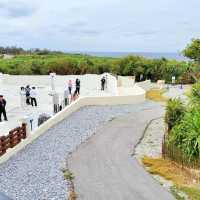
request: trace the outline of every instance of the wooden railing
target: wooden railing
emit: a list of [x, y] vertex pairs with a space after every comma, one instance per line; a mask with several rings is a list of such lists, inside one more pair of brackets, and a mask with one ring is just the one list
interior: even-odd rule
[[26, 130], [26, 124], [22, 124], [22, 126], [20, 127], [14, 128], [16, 129], [11, 130], [7, 136], [0, 136], [0, 156], [4, 155], [6, 153], [9, 148], [13, 148], [14, 147], [21, 142], [21, 140], [25, 139], [27, 137]]

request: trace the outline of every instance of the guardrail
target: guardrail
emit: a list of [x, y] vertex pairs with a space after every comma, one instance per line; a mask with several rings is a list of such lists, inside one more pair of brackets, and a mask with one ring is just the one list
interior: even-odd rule
[[21, 142], [21, 140], [25, 139], [27, 137], [26, 130], [26, 124], [22, 124], [22, 126], [20, 127], [14, 128], [16, 129], [11, 130], [7, 136], [1, 136], [0, 139], [0, 156], [4, 155], [7, 151], [9, 148], [13, 148], [14, 147]]

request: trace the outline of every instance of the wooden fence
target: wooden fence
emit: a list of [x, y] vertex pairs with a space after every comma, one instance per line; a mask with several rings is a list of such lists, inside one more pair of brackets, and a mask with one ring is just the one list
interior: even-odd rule
[[191, 158], [187, 155], [179, 148], [174, 144], [172, 143], [168, 143], [167, 140], [167, 136], [164, 136], [162, 144], [162, 154], [163, 158], [168, 158], [178, 163], [183, 167], [186, 167], [194, 169], [200, 169], [200, 158], [195, 158], [197, 159]]
[[26, 130], [26, 124], [22, 124], [22, 126], [20, 127], [14, 128], [16, 129], [11, 130], [7, 136], [0, 136], [0, 156], [4, 155], [6, 153], [7, 149], [15, 147], [15, 146], [21, 142], [21, 140], [26, 138], [27, 137]]

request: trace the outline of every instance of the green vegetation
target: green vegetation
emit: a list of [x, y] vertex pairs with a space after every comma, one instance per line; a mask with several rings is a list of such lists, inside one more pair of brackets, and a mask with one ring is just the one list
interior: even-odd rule
[[191, 94], [189, 96], [191, 100], [192, 104], [192, 105], [197, 106], [199, 106], [200, 102], [200, 83], [198, 82], [192, 86]]
[[175, 186], [172, 186], [170, 189], [170, 191], [172, 194], [176, 199], [177, 200], [185, 200], [185, 198], [180, 195], [179, 192]]
[[75, 177], [74, 177], [73, 173], [68, 170], [70, 169], [63, 169], [65, 170], [61, 170], [63, 171], [64, 179], [70, 181], [74, 180]]
[[178, 192], [180, 191], [187, 195], [188, 196], [190, 200], [200, 200], [200, 196], [199, 181], [200, 176], [195, 174], [195, 172], [191, 170], [185, 169], [180, 165], [170, 160], [165, 159], [161, 158], [156, 158], [144, 157], [142, 161], [145, 166], [146, 166], [149, 173], [158, 175], [163, 177], [167, 180], [172, 181], [175, 185], [171, 187], [171, 191], [177, 200], [182, 200], [186, 199]]
[[200, 200], [200, 189], [196, 187], [189, 187], [186, 186], [178, 188], [190, 197], [190, 200]]
[[[136, 81], [140, 80], [142, 74], [143, 80], [148, 79], [155, 81], [163, 79], [167, 82], [171, 82], [171, 77], [176, 76], [177, 83], [194, 83], [196, 79], [200, 73], [200, 63], [196, 61], [199, 58], [197, 54], [195, 60], [195, 61], [184, 61], [168, 60], [164, 58], [158, 59], [149, 59], [139, 56], [129, 56], [122, 58], [113, 58], [97, 57], [85, 55], [75, 54], [68, 54], [60, 52], [51, 51], [47, 50], [38, 50], [40, 49], [30, 50], [26, 51], [20, 48], [4, 48], [0, 47], [0, 53], [11, 53], [15, 55], [15, 57], [11, 59], [4, 59], [0, 55], [0, 72], [19, 75], [20, 74], [39, 74], [43, 75], [48, 74], [49, 71], [53, 71], [57, 73], [62, 75], [75, 74], [80, 74], [91, 73], [100, 74], [104, 72], [108, 72], [119, 75], [136, 76]], [[186, 53], [184, 54], [189, 57], [191, 57]], [[184, 52], [187, 52], [188, 46]]]
[[191, 43], [192, 44], [189, 44], [185, 50], [183, 52], [184, 55], [189, 58], [194, 60], [196, 62], [200, 63], [200, 39], [193, 39]]
[[175, 99], [170, 99], [167, 103], [165, 117], [165, 122], [168, 126], [168, 131], [170, 132], [173, 127], [180, 122], [184, 115], [185, 109], [185, 108], [182, 102], [179, 98]]
[[179, 123], [172, 129], [170, 138], [169, 138], [171, 143], [172, 142], [180, 148], [185, 154], [189, 156], [190, 159], [195, 158], [199, 158], [200, 154], [200, 112], [198, 108], [193, 108], [188, 110], [183, 118], [180, 123]]
[[170, 133], [168, 137], [169, 144], [173, 144], [177, 147], [187, 156], [188, 160], [200, 159], [200, 96], [199, 92], [200, 86], [200, 82], [197, 82], [197, 83], [193, 85], [190, 97], [190, 101], [187, 106], [183, 106], [183, 104], [180, 100], [176, 99], [175, 100], [171, 100], [168, 102], [167, 109], [165, 117], [165, 121], [168, 125]]

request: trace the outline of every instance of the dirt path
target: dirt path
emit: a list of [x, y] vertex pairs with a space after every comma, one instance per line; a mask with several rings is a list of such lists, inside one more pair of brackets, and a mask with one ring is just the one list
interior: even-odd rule
[[69, 168], [74, 174], [76, 178], [74, 182], [76, 191], [80, 200], [170, 200], [174, 199], [171, 194], [164, 190], [143, 168], [131, 155], [135, 146], [141, 137], [148, 122], [152, 119], [162, 115], [164, 110], [159, 106], [153, 106], [149, 109], [143, 110], [129, 114], [125, 117], [118, 119], [116, 119], [106, 124], [104, 127], [97, 131], [95, 135], [85, 143], [80, 146], [76, 152], [74, 152], [69, 160]]

